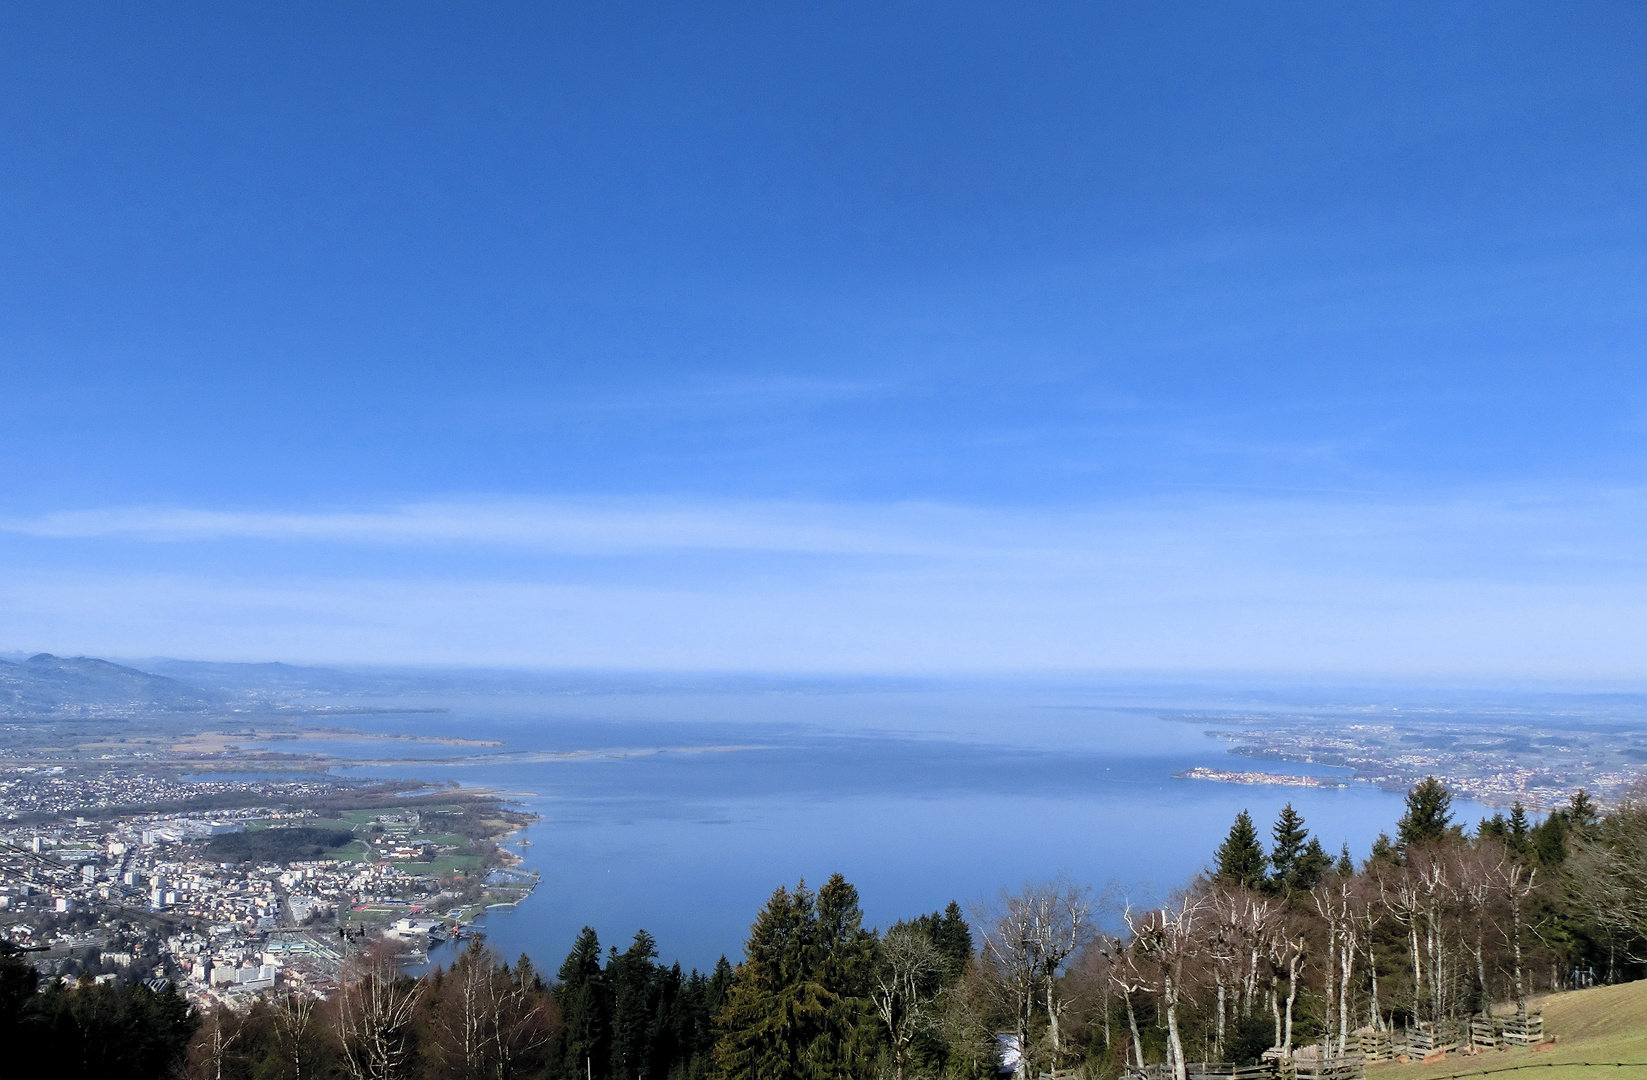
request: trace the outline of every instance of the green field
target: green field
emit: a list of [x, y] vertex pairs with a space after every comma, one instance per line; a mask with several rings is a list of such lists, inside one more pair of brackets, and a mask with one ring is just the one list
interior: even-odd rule
[[[473, 872], [481, 867], [483, 860], [474, 843], [463, 834], [454, 832], [408, 834], [404, 839], [408, 842], [458, 848], [458, 851], [444, 853], [429, 861], [387, 859], [390, 864], [415, 873], [440, 875], [456, 872]], [[353, 841], [324, 853], [326, 857], [346, 862], [375, 861], [368, 828], [384, 810], [378, 809], [339, 811], [336, 816], [305, 821], [302, 826], [311, 830], [352, 831], [356, 837]], [[438, 828], [441, 823], [440, 810], [463, 811], [461, 806], [419, 807], [427, 827]], [[249, 827], [254, 831], [266, 830], [273, 823], [259, 822]]]
[[357, 829], [363, 822], [354, 819], [351, 815], [346, 814], [335, 818], [318, 818], [305, 823], [318, 828], [339, 829]]
[[458, 853], [447, 853], [426, 862], [394, 859], [386, 860], [393, 866], [420, 874], [443, 874], [461, 871], [467, 872], [477, 869], [481, 863], [481, 857], [476, 855], [466, 855]]
[[[1524, 1049], [1485, 1053], [1477, 1056], [1454, 1055], [1434, 1064], [1372, 1066], [1368, 1073], [1379, 1080], [1442, 1080], [1446, 1078], [1500, 1073], [1507, 1080], [1525, 1076], [1529, 1080], [1595, 1080], [1615, 1077], [1619, 1080], [1647, 1080], [1647, 980], [1548, 996], [1538, 1002], [1544, 1009], [1546, 1038], [1555, 1037], [1555, 1047], [1540, 1052]], [[1508, 1071], [1513, 1065], [1530, 1067]], [[1628, 1063], [1629, 1067], [1619, 1068], [1617, 1063]]]

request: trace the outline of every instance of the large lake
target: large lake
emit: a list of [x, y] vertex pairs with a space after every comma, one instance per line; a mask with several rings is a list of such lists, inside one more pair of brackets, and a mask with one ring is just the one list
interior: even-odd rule
[[[868, 921], [881, 925], [958, 901], [966, 907], [1027, 882], [1062, 874], [1100, 889], [1113, 883], [1135, 903], [1157, 900], [1201, 871], [1238, 810], [1249, 809], [1264, 830], [1290, 799], [1334, 854], [1346, 840], [1358, 858], [1401, 814], [1401, 796], [1361, 785], [1340, 789], [1229, 785], [1172, 778], [1172, 772], [1196, 765], [1261, 768], [1203, 733], [1207, 725], [1160, 718], [1158, 710], [1058, 689], [753, 691], [500, 695], [445, 700], [449, 713], [348, 717], [359, 731], [500, 741], [501, 749], [374, 739], [275, 744], [390, 764], [344, 766], [341, 774], [420, 778], [496, 788], [541, 817], [520, 849], [543, 883], [518, 909], [492, 911], [481, 926], [500, 951], [557, 967], [581, 926], [593, 925], [604, 944], [624, 945], [639, 927], [654, 933], [664, 960], [705, 968], [723, 953], [736, 960], [754, 913], [777, 885], [804, 880], [815, 886], [837, 870], [859, 887]], [[1460, 803], [1460, 819], [1473, 822], [1481, 808]]]

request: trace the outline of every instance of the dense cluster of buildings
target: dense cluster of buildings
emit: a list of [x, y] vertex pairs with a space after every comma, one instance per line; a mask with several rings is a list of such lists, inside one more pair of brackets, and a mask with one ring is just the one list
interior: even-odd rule
[[224, 859], [211, 841], [231, 834], [313, 825], [314, 811], [254, 806], [187, 816], [132, 814], [97, 821], [81, 815], [50, 823], [0, 825], [0, 937], [28, 950], [33, 964], [49, 977], [169, 979], [197, 1001], [231, 1002], [275, 990], [324, 994], [335, 985], [347, 956], [364, 941], [382, 934], [398, 938], [413, 956], [460, 927], [488, 904], [517, 899], [532, 887], [529, 879], [515, 883], [514, 893], [487, 888], [485, 872], [456, 873], [405, 861], [427, 855], [436, 848], [420, 835], [418, 814], [392, 810], [357, 815], [359, 838], [327, 857], [280, 861]]
[[[1639, 737], [1602, 729], [1493, 726], [1427, 720], [1422, 724], [1350, 723], [1294, 717], [1283, 724], [1211, 731], [1207, 734], [1237, 743], [1231, 753], [1256, 759], [1346, 767], [1357, 781], [1401, 791], [1432, 775], [1456, 794], [1492, 807], [1507, 808], [1518, 801], [1532, 810], [1561, 806], [1580, 787], [1605, 800], [1642, 779], [1647, 747]], [[1280, 783], [1269, 773], [1202, 769], [1193, 778], [1242, 783]], [[1315, 785], [1341, 783], [1336, 777], [1295, 777], [1293, 783]]]
[[[104, 771], [94, 766], [69, 767], [59, 764], [17, 762], [0, 765], [0, 821], [15, 821], [25, 818], [91, 814], [112, 809], [180, 804], [230, 795], [252, 802], [260, 798], [290, 800], [333, 794], [340, 788], [337, 781], [324, 778], [302, 779], [249, 778], [242, 780], [189, 780], [161, 772], [150, 774], [128, 769]], [[127, 755], [127, 759], [156, 756], [140, 752]]]

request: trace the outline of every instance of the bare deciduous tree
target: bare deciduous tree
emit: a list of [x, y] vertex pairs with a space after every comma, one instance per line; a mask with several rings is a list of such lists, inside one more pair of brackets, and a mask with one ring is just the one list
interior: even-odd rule
[[434, 1003], [434, 1053], [454, 1080], [510, 1080], [538, 1062], [558, 1026], [552, 998], [535, 984], [535, 977], [524, 957], [512, 972], [477, 938], [438, 983]]
[[1284, 969], [1288, 982], [1287, 994], [1283, 1004], [1272, 989], [1271, 1006], [1276, 1025], [1276, 1046], [1280, 1048], [1284, 1057], [1291, 1057], [1296, 1002], [1298, 998], [1304, 961], [1308, 951], [1308, 936], [1300, 926], [1279, 927], [1269, 939], [1269, 958], [1276, 976]]
[[1105, 937], [1098, 944], [1104, 960], [1104, 973], [1110, 984], [1120, 994], [1125, 1009], [1134, 1061], [1140, 1072], [1145, 1068], [1141, 1038], [1134, 1005], [1133, 995], [1152, 991], [1152, 980], [1142, 970], [1140, 958], [1133, 939], [1118, 937]]
[[1215, 1044], [1222, 1055], [1227, 1029], [1226, 1002], [1235, 1016], [1243, 1019], [1249, 1016], [1256, 1000], [1262, 965], [1277, 918], [1277, 902], [1248, 888], [1210, 883], [1205, 894], [1207, 909], [1204, 925], [1206, 952], [1216, 991], [1216, 1013]]
[[232, 1047], [239, 1040], [241, 1017], [230, 1010], [219, 1008], [207, 1015], [203, 1029], [196, 1036], [189, 1061], [184, 1073], [188, 1080], [223, 1080], [225, 1062]]
[[1349, 1028], [1349, 998], [1358, 949], [1360, 920], [1356, 917], [1355, 882], [1351, 876], [1334, 876], [1316, 885], [1311, 891], [1312, 900], [1327, 929], [1327, 960], [1325, 984], [1331, 1035], [1335, 1027], [1338, 1052], [1341, 1056], [1347, 1052]]
[[1158, 994], [1167, 1023], [1169, 1064], [1176, 1080], [1186, 1080], [1186, 1066], [1180, 1023], [1180, 1007], [1189, 988], [1188, 965], [1199, 951], [1198, 922], [1203, 913], [1203, 900], [1192, 894], [1186, 894], [1174, 901], [1139, 917], [1129, 910], [1124, 915], [1132, 934], [1136, 952], [1151, 964], [1158, 981], [1153, 989]]
[[273, 1026], [284, 1067], [284, 1080], [309, 1080], [319, 1074], [320, 1038], [317, 1002], [314, 998], [289, 992], [275, 1002], [273, 1009]]
[[397, 1080], [406, 1074], [411, 1056], [411, 1028], [426, 984], [398, 973], [393, 949], [381, 944], [363, 952], [353, 961], [332, 1001], [335, 1031], [342, 1049], [341, 1062], [350, 1080]]
[[1059, 1024], [1066, 1006], [1059, 992], [1058, 977], [1067, 961], [1093, 936], [1090, 890], [1061, 878], [1048, 883], [1027, 885], [1018, 894], [1003, 894], [993, 908], [984, 912], [984, 955], [998, 973], [1000, 984], [1012, 1008], [1021, 1057], [1020, 1071], [1032, 1074], [1030, 1037], [1036, 1008], [1043, 1008], [1048, 1022], [1048, 1054], [1050, 1066], [1056, 1070], [1063, 1048]]
[[1495, 869], [1495, 884], [1505, 897], [1505, 909], [1510, 919], [1510, 928], [1504, 933], [1512, 951], [1513, 986], [1518, 1012], [1526, 1013], [1526, 992], [1523, 957], [1523, 936], [1527, 903], [1535, 887], [1537, 870], [1512, 859], [1503, 858]]
[[892, 928], [881, 940], [870, 998], [886, 1030], [892, 1053], [895, 1080], [904, 1080], [913, 1040], [933, 1022], [937, 1010], [943, 963], [942, 957], [928, 935], [916, 926], [904, 924]]
[[[1633, 787], [1594, 831], [1593, 837], [1575, 841], [1576, 851], [1565, 872], [1569, 887], [1582, 908], [1592, 914], [1613, 940], [1627, 944], [1647, 943], [1647, 782]], [[1641, 963], [1647, 960], [1639, 951], [1629, 953], [1630, 959]]]

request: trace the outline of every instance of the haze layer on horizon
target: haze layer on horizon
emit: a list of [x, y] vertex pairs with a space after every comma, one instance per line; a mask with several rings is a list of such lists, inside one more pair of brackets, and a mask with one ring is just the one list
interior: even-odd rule
[[852, 5], [816, 11], [585, 5], [253, 11], [164, 5], [0, 13], [0, 121], [8, 150], [0, 207], [0, 649], [234, 660], [776, 671], [1252, 673], [1326, 677], [1644, 681], [1647, 655], [1647, 443], [1647, 108], [1647, 12], [1635, 4], [1478, 4], [1431, 10], [1212, 5]]

